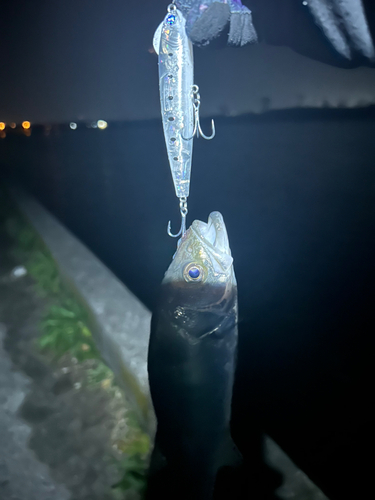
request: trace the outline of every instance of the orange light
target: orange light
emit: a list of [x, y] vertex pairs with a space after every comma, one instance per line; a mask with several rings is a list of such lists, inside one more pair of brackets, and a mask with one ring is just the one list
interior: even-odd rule
[[0, 122], [0, 131], [2, 131], [6, 128], [6, 124], [4, 122]]
[[10, 122], [10, 127], [13, 129], [17, 128], [16, 127], [16, 123], [12, 122], [11, 124]]
[[31, 125], [32, 124], [28, 121], [23, 121], [22, 123], [22, 127], [26, 130], [30, 129]]

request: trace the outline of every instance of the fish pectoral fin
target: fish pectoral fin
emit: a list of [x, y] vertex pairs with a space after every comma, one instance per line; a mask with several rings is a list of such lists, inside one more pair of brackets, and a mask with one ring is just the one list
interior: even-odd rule
[[149, 468], [149, 477], [151, 478], [156, 475], [167, 466], [167, 462], [165, 457], [160, 447], [159, 442], [158, 430], [155, 437], [154, 447], [151, 456]]
[[166, 492], [166, 482], [167, 486], [170, 481], [168, 472], [168, 468], [166, 459], [159, 446], [157, 434], [156, 433], [154, 448], [151, 457], [147, 475], [147, 484], [144, 499], [147, 500], [154, 500], [157, 498], [170, 498]]

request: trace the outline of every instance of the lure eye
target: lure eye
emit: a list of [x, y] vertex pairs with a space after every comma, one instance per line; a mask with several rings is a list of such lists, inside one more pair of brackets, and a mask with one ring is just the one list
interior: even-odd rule
[[185, 268], [183, 273], [185, 281], [190, 282], [200, 282], [203, 280], [204, 276], [204, 272], [203, 268], [199, 265], [194, 263], [189, 263]]
[[175, 25], [176, 17], [174, 14], [171, 14], [167, 17], [166, 21], [168, 25], [172, 26], [174, 23]]

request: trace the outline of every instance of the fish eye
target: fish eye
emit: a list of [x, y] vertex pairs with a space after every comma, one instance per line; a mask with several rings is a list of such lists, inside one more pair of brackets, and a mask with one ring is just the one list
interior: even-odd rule
[[199, 265], [195, 263], [189, 263], [185, 268], [183, 274], [185, 281], [190, 282], [200, 282], [203, 280], [204, 276], [204, 272], [203, 268]]

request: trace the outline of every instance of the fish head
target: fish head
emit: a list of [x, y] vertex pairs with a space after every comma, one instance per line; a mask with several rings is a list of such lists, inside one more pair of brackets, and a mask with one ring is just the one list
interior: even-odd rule
[[237, 320], [237, 289], [232, 257], [226, 228], [222, 215], [218, 212], [212, 212], [209, 217], [207, 223], [198, 220], [194, 221], [179, 243], [178, 248], [170, 265], [165, 274], [162, 284], [159, 300], [159, 317], [165, 326], [161, 330], [175, 332], [179, 337], [184, 338], [193, 343], [208, 337], [210, 333], [214, 332], [218, 335], [224, 334], [229, 331], [234, 331]]
[[237, 285], [233, 267], [233, 258], [231, 253], [227, 231], [222, 215], [218, 212], [211, 212], [207, 223], [195, 220], [179, 243], [178, 248], [170, 265], [165, 274], [163, 284], [172, 284], [184, 290], [195, 291], [204, 291], [209, 287], [224, 290], [229, 289]]

